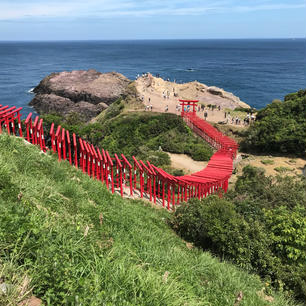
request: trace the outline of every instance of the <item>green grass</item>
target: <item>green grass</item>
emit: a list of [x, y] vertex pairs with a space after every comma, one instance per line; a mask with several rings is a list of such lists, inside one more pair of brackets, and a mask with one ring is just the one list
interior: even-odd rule
[[[168, 224], [169, 213], [138, 200], [127, 200], [110, 194], [100, 182], [94, 181], [65, 162], [58, 163], [55, 158], [49, 154], [40, 154], [36, 147], [23, 145], [23, 140], [1, 135], [0, 140], [0, 270], [7, 277], [4, 282], [18, 286], [26, 274], [31, 281], [28, 287], [33, 287], [33, 294], [42, 299], [45, 305], [157, 305], [208, 305], [219, 306], [234, 305], [237, 294], [242, 290], [243, 298], [238, 306], [265, 305], [283, 306], [292, 304], [280, 294], [273, 294], [274, 302], [270, 304], [257, 294], [265, 286], [258, 277], [242, 271], [228, 263], [219, 261], [208, 253], [195, 248], [189, 249], [186, 245], [170, 228]], [[0, 295], [0, 305], [17, 305], [17, 288], [14, 294]], [[14, 272], [5, 272], [13, 269]]]
[[[112, 154], [117, 153], [123, 153], [129, 160], [134, 155], [137, 159], [148, 160], [156, 166], [161, 167], [170, 165], [170, 158], [165, 152], [181, 154], [186, 154], [195, 160], [200, 161], [208, 161], [214, 152], [207, 143], [202, 139], [194, 135], [189, 127], [183, 122], [182, 118], [174, 114], [167, 113], [163, 114], [152, 112], [136, 112], [120, 113], [119, 110], [124, 104], [119, 100], [107, 109], [109, 113], [95, 123], [86, 124], [78, 120], [78, 115], [74, 114], [65, 119], [58, 115], [50, 114], [43, 116], [44, 123], [48, 130], [52, 122], [63, 127], [71, 133], [75, 132], [80, 137], [82, 137], [94, 145], [107, 149]], [[162, 151], [158, 151], [161, 147]]]
[[288, 167], [280, 166], [279, 167], [275, 167], [274, 170], [280, 173], [288, 172], [289, 170], [289, 172], [295, 170], [293, 169]]
[[274, 160], [270, 159], [264, 159], [266, 160], [261, 160], [261, 163], [265, 165], [273, 165], [274, 164]]

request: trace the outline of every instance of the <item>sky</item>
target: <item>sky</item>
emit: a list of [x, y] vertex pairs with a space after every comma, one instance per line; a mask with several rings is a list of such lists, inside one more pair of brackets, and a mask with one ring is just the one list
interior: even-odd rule
[[110, 40], [133, 39], [189, 39], [258, 38], [306, 38], [306, 0], [0, 0], [0, 40]]

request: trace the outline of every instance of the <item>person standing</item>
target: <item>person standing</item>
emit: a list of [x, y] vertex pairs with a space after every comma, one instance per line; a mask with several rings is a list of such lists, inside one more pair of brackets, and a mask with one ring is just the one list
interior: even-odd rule
[[208, 115], [208, 114], [206, 110], [204, 113], [204, 118], [206, 122]]

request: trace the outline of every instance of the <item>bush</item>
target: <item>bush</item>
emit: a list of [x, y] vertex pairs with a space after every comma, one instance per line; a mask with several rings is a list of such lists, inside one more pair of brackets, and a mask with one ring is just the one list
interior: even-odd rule
[[115, 117], [120, 114], [124, 107], [124, 105], [122, 101], [122, 99], [118, 99], [113, 103], [106, 109], [105, 117], [104, 118], [106, 119], [110, 119]]
[[212, 153], [211, 148], [201, 139], [194, 136], [186, 126], [181, 118], [175, 115], [171, 114], [139, 113], [133, 113], [131, 114], [122, 114], [111, 120], [107, 120], [102, 124], [103, 138], [100, 142], [100, 146], [107, 148], [111, 153], [121, 152], [128, 156], [134, 155], [143, 157], [143, 149], [139, 149], [146, 147], [145, 151], [158, 151], [160, 146], [163, 151], [174, 153], [184, 153], [192, 156], [193, 148], [197, 145], [198, 157], [208, 161]]
[[[203, 140], [193, 135], [191, 131], [185, 124], [181, 118], [173, 114], [158, 114], [149, 112], [145, 113], [140, 113], [136, 112], [130, 113], [121, 113], [124, 107], [123, 100], [119, 99], [110, 105], [105, 114], [103, 121], [85, 124], [77, 114], [73, 113], [65, 119], [61, 116], [57, 114], [50, 114], [42, 116], [47, 130], [49, 130], [52, 122], [54, 122], [56, 126], [60, 125], [66, 129], [69, 130], [70, 134], [74, 133], [95, 145], [107, 149], [111, 154], [118, 153], [122, 153], [129, 158], [133, 155], [138, 158], [151, 160], [159, 165], [170, 165], [169, 157], [164, 153], [162, 154], [158, 153], [159, 147], [164, 151], [172, 153], [185, 153], [197, 160], [209, 160], [213, 152], [207, 143]], [[47, 144], [50, 144], [50, 139], [47, 139]]]
[[285, 95], [284, 102], [277, 101], [268, 105], [257, 113], [256, 122], [249, 127], [247, 137], [241, 142], [241, 149], [248, 151], [263, 152], [271, 152], [288, 154], [303, 155], [305, 151], [306, 127], [306, 90], [301, 90], [286, 96]]
[[262, 169], [248, 166], [243, 169], [243, 173], [236, 182], [235, 189], [228, 193], [222, 198], [215, 196], [210, 196], [202, 200], [194, 199], [180, 206], [176, 211], [171, 222], [172, 226], [181, 236], [206, 250], [210, 250], [221, 258], [225, 258], [232, 261], [241, 267], [257, 273], [269, 283], [279, 290], [285, 290], [299, 299], [304, 299], [306, 295], [306, 283], [305, 279], [306, 261], [306, 235], [305, 178], [283, 177], [266, 177]]
[[211, 155], [211, 149], [204, 146], [200, 144], [195, 144], [192, 149], [191, 155], [192, 159], [196, 160], [197, 161], [206, 161], [210, 159]]
[[264, 227], [258, 221], [248, 222], [236, 212], [234, 204], [228, 201], [215, 196], [210, 196], [204, 201], [195, 200], [183, 205], [177, 209], [173, 225], [184, 238], [189, 240], [206, 250], [210, 250], [222, 258], [230, 259], [240, 266], [253, 271], [257, 266], [263, 273], [270, 264], [272, 256], [269, 250], [269, 239]]

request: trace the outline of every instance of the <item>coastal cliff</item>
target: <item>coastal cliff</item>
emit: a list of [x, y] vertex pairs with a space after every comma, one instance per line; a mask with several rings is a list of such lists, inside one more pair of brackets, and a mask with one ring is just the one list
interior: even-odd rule
[[[153, 76], [149, 73], [142, 76], [135, 81], [131, 81], [123, 75], [117, 72], [101, 73], [92, 69], [87, 71], [81, 70], [77, 71], [53, 73], [43, 79], [33, 91], [35, 96], [30, 103], [38, 113], [57, 113], [66, 116], [72, 113], [77, 113], [81, 116], [83, 120], [88, 121], [96, 117], [111, 104], [120, 98], [127, 98], [132, 95], [140, 103], [153, 105], [154, 111], [160, 112], [164, 112], [165, 105], [168, 104], [168, 112], [176, 113], [176, 108], [179, 99], [198, 99], [200, 103], [207, 105], [210, 104], [225, 108], [234, 109], [237, 107], [249, 107], [246, 103], [242, 102], [237, 96], [224, 90], [214, 86], [210, 87], [197, 81], [181, 84], [164, 80]], [[135, 91], [130, 90], [131, 84]]]
[[66, 71], [58, 73], [53, 73], [43, 79], [38, 86], [34, 88], [35, 97], [30, 103], [38, 113], [47, 113], [54, 112], [59, 113], [65, 116], [73, 112], [79, 113], [85, 120], [89, 120], [97, 115], [124, 94], [130, 81], [126, 77], [119, 73], [114, 72], [106, 73], [101, 73], [91, 69], [87, 71], [81, 71], [83, 70], [68, 72]]

